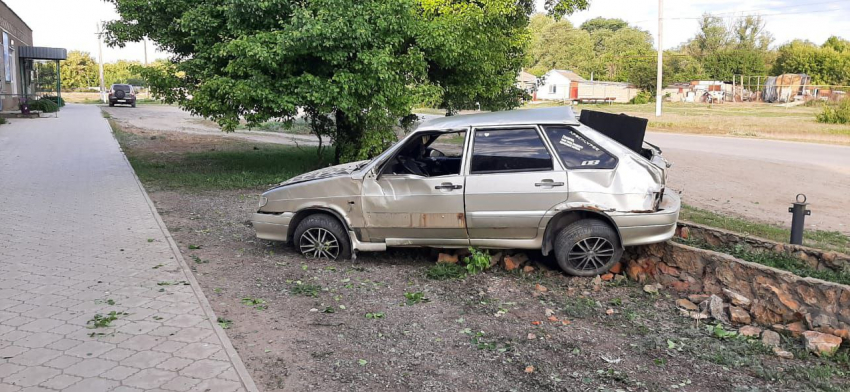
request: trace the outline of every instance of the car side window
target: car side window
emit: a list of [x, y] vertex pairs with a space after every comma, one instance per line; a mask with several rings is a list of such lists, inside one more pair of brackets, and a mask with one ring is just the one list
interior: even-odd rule
[[475, 133], [470, 172], [474, 174], [552, 170], [552, 158], [547, 148], [536, 130], [532, 128], [524, 128], [520, 129], [504, 129], [476, 130]]
[[569, 169], [612, 169], [616, 167], [617, 163], [617, 158], [602, 149], [592, 141], [579, 133], [575, 128], [566, 126], [547, 126], [544, 129], [547, 136], [559, 155], [564, 165]]

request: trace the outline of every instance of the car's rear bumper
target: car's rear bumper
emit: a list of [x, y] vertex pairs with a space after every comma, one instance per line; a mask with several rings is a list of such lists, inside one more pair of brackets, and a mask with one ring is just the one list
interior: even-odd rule
[[135, 102], [136, 101], [135, 98], [127, 98], [123, 99], [111, 98], [109, 100], [110, 103], [125, 103], [130, 104]]
[[637, 212], [612, 215], [612, 219], [616, 222], [620, 232], [624, 246], [644, 245], [666, 241], [674, 236], [681, 207], [681, 200], [677, 194], [669, 190], [666, 190], [658, 211], [649, 213]]
[[289, 230], [289, 225], [294, 213], [289, 212], [281, 213], [268, 213], [258, 212], [251, 215], [251, 220], [252, 224], [256, 231], [258, 238], [263, 239], [286, 242]]

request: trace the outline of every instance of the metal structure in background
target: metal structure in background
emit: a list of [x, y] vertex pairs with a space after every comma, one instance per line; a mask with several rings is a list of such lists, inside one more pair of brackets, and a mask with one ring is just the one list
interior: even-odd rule
[[791, 244], [802, 245], [803, 241], [803, 234], [805, 226], [805, 216], [811, 215], [811, 211], [807, 209], [808, 203], [806, 202], [807, 198], [804, 194], [798, 194], [795, 201], [788, 211], [792, 214], [792, 218], [790, 242]]
[[41, 99], [44, 95], [49, 95], [52, 91], [43, 91], [48, 89], [40, 81], [39, 71], [43, 71], [37, 65], [39, 61], [46, 61], [55, 62], [55, 83], [51, 82], [50, 90], [55, 85], [55, 92], [57, 99], [57, 103], [61, 107], [61, 61], [67, 59], [67, 50], [63, 48], [35, 47], [29, 46], [23, 46], [18, 48], [17, 55], [21, 59], [20, 78], [22, 85], [20, 93], [18, 94], [19, 102]]

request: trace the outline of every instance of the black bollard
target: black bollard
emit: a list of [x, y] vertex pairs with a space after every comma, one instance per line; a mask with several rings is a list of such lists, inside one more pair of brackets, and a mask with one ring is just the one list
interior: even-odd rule
[[802, 245], [803, 241], [803, 234], [805, 226], [805, 216], [811, 215], [811, 211], [807, 209], [806, 195], [802, 194], [798, 194], [796, 197], [796, 201], [788, 211], [792, 214], [792, 218], [790, 242], [791, 244]]

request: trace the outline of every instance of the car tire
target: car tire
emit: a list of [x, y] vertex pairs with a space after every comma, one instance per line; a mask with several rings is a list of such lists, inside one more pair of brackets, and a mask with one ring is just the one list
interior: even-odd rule
[[[343, 260], [350, 259], [351, 255], [351, 247], [347, 232], [339, 220], [330, 215], [318, 213], [310, 215], [301, 221], [298, 225], [293, 235], [292, 242], [296, 251], [309, 258], [322, 258], [330, 260]], [[317, 247], [317, 243], [322, 244]]]
[[556, 236], [554, 250], [559, 266], [567, 273], [577, 276], [593, 276], [603, 274], [612, 268], [614, 264], [618, 262], [622, 256], [623, 250], [618, 234], [608, 223], [597, 219], [584, 219], [573, 223], [560, 231]]

